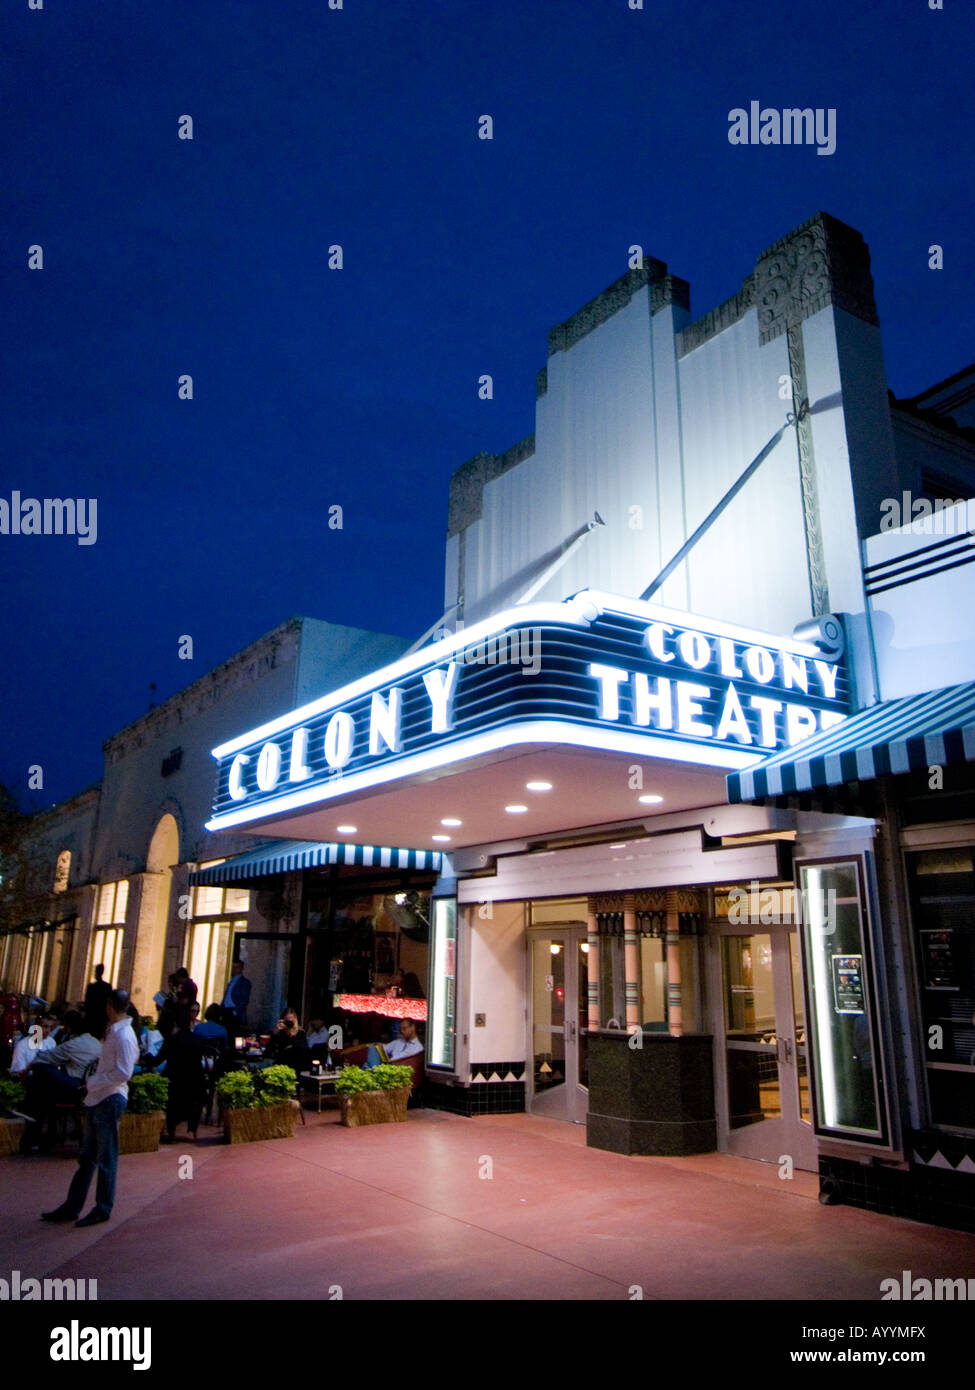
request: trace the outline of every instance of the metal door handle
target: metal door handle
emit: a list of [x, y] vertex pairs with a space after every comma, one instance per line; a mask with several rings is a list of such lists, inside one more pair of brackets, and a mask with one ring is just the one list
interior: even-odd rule
[[784, 1064], [791, 1064], [792, 1060], [792, 1040], [788, 1038], [780, 1036], [777, 1041], [777, 1061]]

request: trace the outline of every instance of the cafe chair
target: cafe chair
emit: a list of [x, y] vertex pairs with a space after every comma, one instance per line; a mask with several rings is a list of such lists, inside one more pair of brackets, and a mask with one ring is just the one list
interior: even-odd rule
[[56, 1102], [49, 1123], [49, 1132], [51, 1137], [62, 1149], [68, 1141], [68, 1125], [73, 1125], [72, 1139], [77, 1141], [79, 1148], [83, 1141], [84, 1098], [87, 1080], [97, 1071], [98, 1059], [89, 1063], [84, 1072], [81, 1084], [75, 1096]]

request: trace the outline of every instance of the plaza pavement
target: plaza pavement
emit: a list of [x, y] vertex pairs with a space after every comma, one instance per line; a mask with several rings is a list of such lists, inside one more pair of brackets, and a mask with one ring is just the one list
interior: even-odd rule
[[585, 1129], [526, 1115], [462, 1118], [435, 1111], [411, 1110], [406, 1124], [343, 1129], [334, 1110], [309, 1110], [294, 1139], [230, 1146], [203, 1126], [196, 1146], [181, 1139], [155, 1153], [122, 1157], [113, 1221], [88, 1230], [40, 1222], [39, 1213], [62, 1203], [75, 1162], [72, 1154], [0, 1158], [0, 1276], [97, 1278], [99, 1299], [329, 1299], [339, 1286], [344, 1300], [628, 1300], [638, 1284], [645, 1299], [789, 1300], [878, 1300], [880, 1281], [906, 1269], [929, 1278], [975, 1277], [975, 1236], [845, 1207], [821, 1207], [812, 1174], [781, 1180], [776, 1167], [712, 1154], [686, 1160], [624, 1157], [585, 1147]]

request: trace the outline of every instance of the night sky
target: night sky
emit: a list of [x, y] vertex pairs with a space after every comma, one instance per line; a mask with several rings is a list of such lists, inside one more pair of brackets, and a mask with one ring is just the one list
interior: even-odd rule
[[[80, 547], [74, 538], [0, 535], [2, 628], [0, 777], [41, 807], [98, 780], [102, 740], [294, 613], [416, 637], [441, 614], [448, 477], [477, 450], [501, 451], [534, 429], [535, 372], [546, 363], [546, 332], [623, 273], [632, 242], [690, 281], [695, 317], [735, 292], [761, 250], [820, 209], [859, 228], [870, 246], [890, 387], [910, 396], [973, 360], [972, 10], [960, 0], [932, 12], [927, 0], [783, 5], [613, 0], [343, 0], [146, 0], [0, 0], [3, 108], [0, 240], [3, 464], [0, 495], [98, 498], [98, 543]], [[764, 106], [836, 108], [837, 149], [730, 145], [728, 112], [755, 99]], [[28, 765], [44, 767], [44, 793], [27, 795]], [[480, 374], [493, 374], [495, 399], [477, 400]], [[928, 269], [930, 244], [944, 245], [944, 270]], [[194, 637], [194, 661], [177, 659], [180, 635]], [[194, 400], [178, 400], [178, 377], [193, 375]], [[344, 269], [328, 270], [328, 246], [343, 246]], [[344, 529], [328, 530], [328, 506], [343, 506]], [[493, 116], [494, 140], [477, 139], [480, 115]], [[28, 270], [29, 246], [43, 246], [43, 270]], [[183, 114], [193, 116], [194, 139], [177, 138]]]

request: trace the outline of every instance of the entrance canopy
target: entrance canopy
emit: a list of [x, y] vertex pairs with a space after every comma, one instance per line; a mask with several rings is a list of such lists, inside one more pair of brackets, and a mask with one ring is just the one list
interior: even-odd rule
[[384, 868], [439, 871], [441, 856], [437, 852], [347, 843], [310, 843], [306, 841], [281, 842], [276, 841], [189, 874], [190, 886], [224, 885], [300, 869], [334, 865], [347, 865]]
[[723, 801], [724, 775], [846, 718], [848, 706], [846, 671], [811, 645], [613, 595], [584, 591], [563, 603], [524, 604], [503, 612], [217, 747], [217, 790], [208, 829], [251, 828], [271, 836], [451, 848], [629, 820]]
[[782, 750], [751, 767], [728, 775], [728, 800], [740, 802], [920, 770], [928, 767], [966, 761], [975, 762], [975, 683], [966, 683], [879, 704], [858, 713], [839, 726], [811, 737], [798, 748]]

